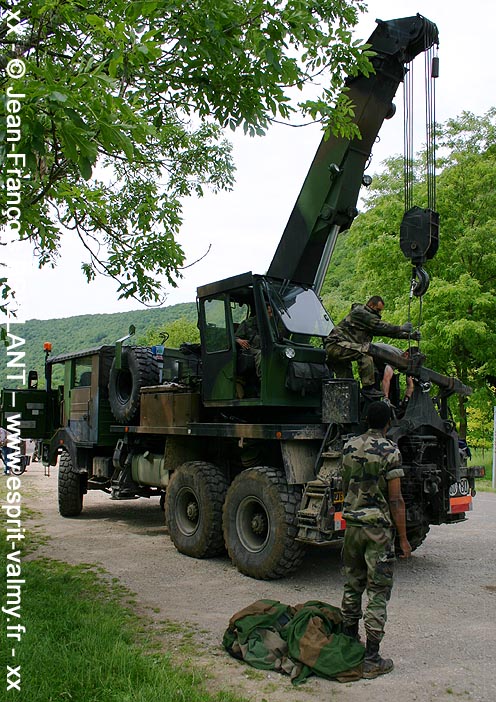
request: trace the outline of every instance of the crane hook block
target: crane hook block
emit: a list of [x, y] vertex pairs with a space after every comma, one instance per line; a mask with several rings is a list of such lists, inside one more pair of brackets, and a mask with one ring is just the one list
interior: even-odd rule
[[422, 297], [426, 293], [429, 286], [430, 281], [429, 276], [426, 270], [419, 266], [415, 266], [413, 270], [411, 285], [411, 292], [414, 296], [418, 297]]
[[423, 209], [416, 206], [405, 212], [400, 228], [400, 246], [405, 257], [410, 259], [413, 265], [417, 266], [434, 257], [438, 249], [439, 241], [439, 214], [431, 209]]

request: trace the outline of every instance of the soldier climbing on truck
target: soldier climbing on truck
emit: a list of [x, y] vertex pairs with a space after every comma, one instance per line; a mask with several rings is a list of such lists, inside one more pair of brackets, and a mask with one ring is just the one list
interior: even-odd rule
[[376, 399], [385, 395], [375, 388], [374, 362], [372, 357], [368, 354], [369, 346], [374, 336], [381, 336], [418, 341], [421, 333], [413, 330], [412, 324], [408, 322], [400, 326], [389, 324], [383, 321], [381, 317], [385, 304], [381, 296], [371, 296], [365, 305], [354, 304], [349, 314], [334, 327], [325, 341], [328, 364], [334, 371], [336, 377], [353, 377], [351, 367], [351, 361], [357, 360], [362, 386], [362, 394], [370, 399]]
[[[20, 412], [22, 436], [41, 440], [44, 466], [58, 466], [59, 510], [63, 517], [78, 517], [86, 495], [93, 490], [104, 490], [114, 500], [156, 496], [163, 503], [170, 537], [179, 552], [201, 559], [226, 552], [235, 566], [244, 574], [263, 579], [282, 577], [300, 565], [306, 546], [331, 544], [344, 537], [343, 496], [340, 468], [343, 445], [351, 436], [362, 434], [368, 401], [354, 378], [329, 378], [324, 342], [334, 326], [319, 297], [337, 236], [353, 224], [360, 187], [368, 181], [364, 173], [382, 122], [394, 115], [393, 97], [408, 73], [408, 62], [438, 44], [437, 26], [422, 16], [379, 22], [368, 43], [373, 54], [374, 73], [349, 78], [346, 96], [353, 102], [359, 138], [330, 137], [322, 140], [266, 275], [244, 273], [197, 288], [198, 325], [202, 344], [182, 344], [180, 348], [131, 346], [132, 332], [116, 344], [56, 355], [46, 352], [45, 389], [2, 390], [2, 425], [13, 412]], [[468, 397], [472, 390], [455, 378], [444, 376], [424, 366], [421, 353], [406, 359], [371, 343], [367, 352], [414, 379], [414, 391], [403, 418], [393, 423], [387, 435], [401, 451], [404, 474], [400, 484], [405, 503], [408, 539], [414, 550], [422, 543], [431, 525], [462, 521], [471, 508], [475, 472], [462, 458], [448, 400], [454, 392]], [[436, 253], [438, 217], [431, 208], [407, 210], [400, 232], [400, 246], [412, 264], [411, 293], [422, 297], [429, 283], [423, 264]], [[236, 330], [244, 318], [256, 314], [260, 343], [260, 376], [253, 391], [239, 395], [240, 364]]]

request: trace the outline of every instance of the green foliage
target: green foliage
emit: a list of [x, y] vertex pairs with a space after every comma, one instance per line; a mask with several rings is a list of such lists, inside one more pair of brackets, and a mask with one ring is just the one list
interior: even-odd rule
[[[453, 375], [476, 390], [469, 402], [460, 397], [452, 398], [452, 407], [457, 417], [462, 435], [468, 430], [472, 439], [482, 446], [495, 401], [496, 369], [496, 240], [494, 236], [496, 204], [496, 149], [494, 145], [496, 126], [496, 108], [479, 118], [468, 112], [440, 126], [438, 139], [442, 149], [441, 172], [437, 179], [437, 208], [440, 214], [440, 246], [436, 257], [425, 264], [432, 281], [424, 300], [409, 297], [411, 266], [399, 248], [399, 229], [403, 213], [402, 159], [395, 157], [386, 161], [384, 171], [374, 179], [367, 201], [368, 209], [358, 217], [350, 231], [340, 238], [323, 290], [325, 305], [338, 321], [348, 310], [352, 302], [363, 302], [373, 294], [381, 294], [386, 302], [385, 320], [401, 324], [409, 318], [422, 332], [421, 348], [427, 357], [427, 365], [444, 374]], [[414, 164], [414, 202], [425, 207], [425, 186], [422, 176], [424, 159], [421, 153]]]
[[[346, 75], [371, 70], [367, 49], [352, 41], [350, 31], [364, 5], [357, 0], [220, 0], [126, 2], [122, 0], [6, 0], [0, 18], [0, 36], [7, 36], [0, 62], [0, 131], [4, 136], [8, 118], [21, 116], [21, 139], [12, 146], [28, 157], [23, 174], [12, 187], [22, 191], [22, 211], [10, 236], [31, 241], [41, 266], [56, 264], [61, 234], [78, 238], [86, 255], [81, 267], [88, 281], [100, 272], [117, 280], [119, 297], [137, 297], [145, 301], [160, 301], [164, 282], [175, 287], [185, 256], [176, 238], [182, 219], [182, 200], [189, 195], [232, 188], [234, 173], [231, 149], [221, 129], [242, 127], [249, 135], [263, 134], [274, 117], [288, 118], [297, 108], [341, 134], [353, 133], [352, 106], [340, 92]], [[292, 106], [290, 96], [324, 71], [330, 71], [330, 84], [317, 99]], [[6, 69], [12, 59], [23, 61], [27, 71], [22, 81], [9, 78]], [[6, 89], [23, 92], [17, 103], [6, 100]], [[4, 211], [7, 190], [0, 188], [0, 212]], [[6, 141], [2, 137], [1, 164], [7, 163]], [[8, 14], [9, 9], [23, 19], [18, 25]], [[10, 293], [4, 279], [3, 297]], [[7, 222], [5, 214], [0, 216], [0, 224]]]
[[493, 439], [493, 414], [488, 411], [488, 404], [492, 404], [491, 399], [494, 403], [494, 398], [488, 398], [486, 393], [479, 391], [470, 400], [470, 404], [467, 408], [468, 428], [468, 433], [470, 437], [470, 445], [471, 447], [487, 451], [491, 454]]
[[[18, 349], [26, 352], [25, 363], [28, 370], [37, 369], [40, 380], [40, 387], [43, 387], [44, 342], [52, 342], [53, 355], [97, 347], [103, 345], [113, 345], [116, 340], [125, 336], [131, 324], [135, 325], [138, 334], [129, 343], [140, 343], [139, 338], [145, 335], [143, 343], [147, 344], [146, 337], [152, 338], [153, 330], [158, 328], [167, 330], [176, 329], [179, 340], [181, 327], [188, 335], [196, 326], [197, 312], [195, 303], [182, 303], [159, 309], [144, 309], [128, 312], [110, 314], [86, 315], [50, 320], [29, 320], [21, 325], [12, 324], [11, 332], [26, 340], [26, 344]], [[0, 349], [0, 387], [12, 387], [15, 383], [6, 380], [6, 347], [2, 345]], [[195, 340], [192, 338], [184, 338], [179, 341]], [[160, 343], [159, 338], [149, 343]], [[173, 345], [167, 341], [168, 347]]]
[[141, 337], [136, 340], [137, 345], [150, 346], [163, 343], [164, 339], [167, 346], [171, 348], [179, 348], [182, 342], [195, 343], [200, 343], [200, 336], [198, 327], [196, 322], [185, 317], [181, 317], [167, 324], [161, 325], [158, 328], [152, 327]]

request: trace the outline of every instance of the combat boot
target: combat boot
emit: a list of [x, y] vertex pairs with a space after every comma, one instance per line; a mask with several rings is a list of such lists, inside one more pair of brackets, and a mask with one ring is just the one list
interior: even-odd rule
[[392, 671], [394, 667], [392, 659], [383, 659], [379, 654], [379, 642], [370, 640], [367, 640], [365, 657], [363, 664], [363, 678], [368, 679], [373, 679], [381, 675], [386, 674]]

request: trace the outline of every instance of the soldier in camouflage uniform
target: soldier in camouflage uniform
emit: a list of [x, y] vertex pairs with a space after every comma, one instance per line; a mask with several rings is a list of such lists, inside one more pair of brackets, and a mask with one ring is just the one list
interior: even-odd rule
[[257, 377], [261, 378], [261, 345], [259, 328], [256, 316], [251, 316], [239, 324], [239, 325], [236, 331], [236, 343], [240, 346], [243, 351], [247, 351], [253, 355], [254, 359]]
[[381, 321], [381, 314], [384, 307], [384, 300], [379, 296], [372, 296], [365, 305], [354, 304], [349, 314], [335, 326], [326, 339], [325, 344], [328, 365], [338, 378], [353, 378], [351, 361], [357, 361], [362, 385], [362, 393], [371, 398], [383, 395], [374, 387], [375, 380], [373, 359], [367, 353], [374, 336], [382, 336], [390, 338], [419, 339], [419, 332], [414, 332], [410, 322], [397, 326]]
[[364, 434], [351, 439], [344, 445], [342, 464], [343, 488], [345, 492], [343, 516], [346, 521], [343, 556], [347, 580], [345, 585], [342, 606], [344, 632], [358, 639], [358, 627], [362, 612], [362, 594], [367, 589], [368, 604], [363, 616], [367, 639], [363, 673], [364, 678], [373, 678], [393, 670], [393, 661], [379, 657], [379, 649], [387, 616], [387, 603], [390, 597], [393, 582], [394, 544], [394, 526], [398, 532], [403, 557], [409, 557], [412, 551], [406, 535], [405, 507], [401, 491], [401, 478], [404, 474], [401, 465], [401, 456], [397, 445], [385, 438], [391, 417], [390, 407], [385, 402], [373, 402], [369, 407], [367, 417], [370, 429]]

